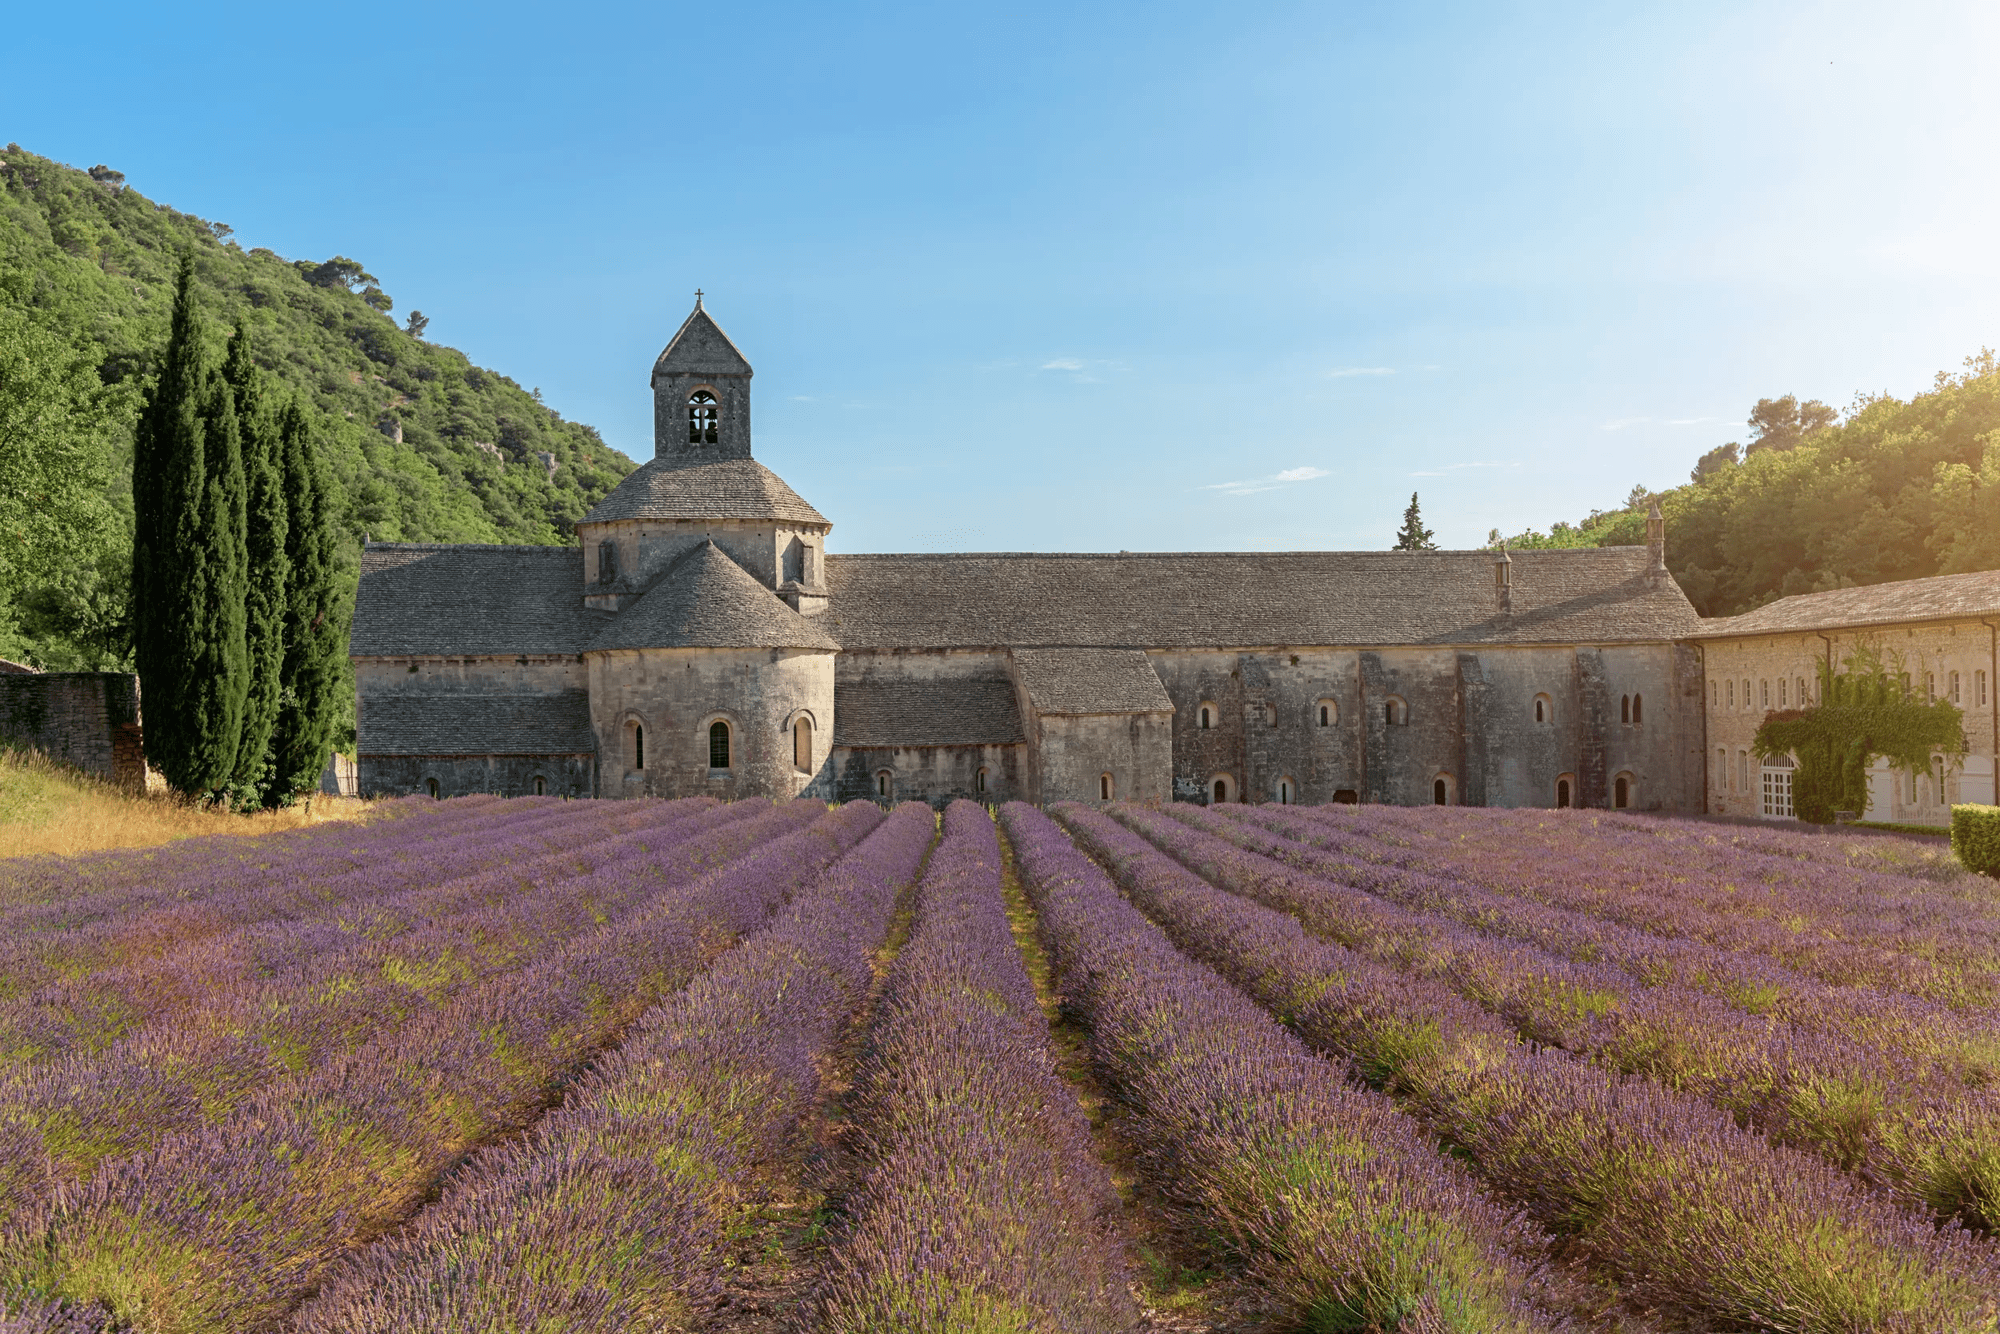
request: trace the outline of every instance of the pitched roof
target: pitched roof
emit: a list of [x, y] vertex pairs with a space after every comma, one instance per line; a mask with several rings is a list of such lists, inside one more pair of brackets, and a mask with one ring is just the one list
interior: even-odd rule
[[828, 557], [828, 628], [849, 649], [901, 647], [1225, 647], [1658, 641], [1690, 635], [1699, 619], [1676, 584], [1647, 580], [1648, 553], [1642, 546], [1512, 552], [1512, 615], [1497, 614], [1490, 551], [1422, 552], [853, 555]]
[[591, 649], [706, 647], [711, 648], [789, 648], [837, 650], [839, 645], [815, 620], [799, 614], [709, 540], [679, 556], [637, 601], [625, 607], [587, 645]]
[[1017, 649], [1012, 653], [1020, 679], [1036, 712], [1045, 715], [1118, 714], [1171, 711], [1174, 707], [1146, 653], [1132, 649], [1061, 648], [1057, 649]]
[[967, 677], [871, 678], [835, 682], [834, 745], [852, 747], [1012, 744], [1025, 740], [1014, 685], [1003, 675]]
[[1701, 638], [1791, 632], [2000, 614], [2000, 570], [1901, 581], [1790, 596], [1738, 616], [1702, 620], [1694, 634]]
[[831, 526], [829, 522], [766, 466], [751, 458], [707, 460], [682, 454], [654, 458], [627, 476], [579, 522], [584, 524], [641, 519], [682, 520], [756, 520]]
[[577, 690], [553, 694], [469, 695], [412, 695], [363, 693], [358, 719], [357, 753], [364, 755], [454, 756], [461, 755], [575, 755], [595, 752], [588, 691]]
[[655, 378], [663, 374], [731, 375], [752, 375], [752, 369], [741, 352], [697, 299], [697, 304], [656, 361], [653, 373]]
[[604, 617], [582, 607], [582, 553], [575, 547], [372, 543], [364, 548], [349, 651], [356, 656], [548, 655], [577, 653]]

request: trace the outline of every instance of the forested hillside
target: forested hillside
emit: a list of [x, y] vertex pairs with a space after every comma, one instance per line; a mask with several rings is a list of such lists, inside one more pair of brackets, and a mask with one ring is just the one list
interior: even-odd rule
[[2000, 567], [2000, 365], [1988, 350], [1967, 360], [1962, 374], [1939, 373], [1932, 391], [1905, 401], [1886, 396], [1857, 398], [1844, 423], [1825, 405], [1785, 398], [1761, 400], [1751, 414], [1748, 446], [1732, 442], [1702, 456], [1687, 483], [1655, 496], [1637, 487], [1622, 510], [1595, 513], [1579, 524], [1558, 524], [1547, 534], [1531, 531], [1507, 539], [1513, 547], [1643, 544], [1647, 503], [1657, 498], [1668, 521], [1668, 566], [1702, 615], [1732, 615], [1791, 594]]
[[132, 424], [166, 339], [176, 256], [190, 250], [216, 350], [237, 324], [248, 324], [254, 360], [314, 411], [344, 553], [351, 562], [361, 539], [549, 543], [570, 541], [571, 525], [633, 467], [589, 426], [565, 420], [508, 377], [475, 367], [460, 352], [425, 341], [421, 315], [396, 323], [393, 299], [352, 259], [288, 260], [267, 249], [242, 249], [228, 227], [150, 200], [111, 169], [75, 170], [10, 145], [0, 155], [0, 655], [53, 669], [99, 669], [128, 663]]

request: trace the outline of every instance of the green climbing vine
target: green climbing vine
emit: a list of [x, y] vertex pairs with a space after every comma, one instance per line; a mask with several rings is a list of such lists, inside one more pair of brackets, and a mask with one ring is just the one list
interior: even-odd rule
[[1893, 768], [1905, 773], [1928, 772], [1934, 755], [1958, 756], [1966, 752], [1961, 710], [1946, 700], [1929, 701], [1910, 688], [1898, 662], [1886, 663], [1877, 648], [1863, 644], [1844, 660], [1842, 671], [1834, 672], [1827, 663], [1820, 664], [1818, 702], [1811, 707], [1770, 712], [1756, 734], [1752, 749], [1762, 760], [1788, 754], [1796, 758], [1792, 789], [1794, 812], [1808, 822], [1831, 823], [1837, 810], [1865, 811], [1868, 800], [1867, 771], [1877, 757], [1887, 758]]

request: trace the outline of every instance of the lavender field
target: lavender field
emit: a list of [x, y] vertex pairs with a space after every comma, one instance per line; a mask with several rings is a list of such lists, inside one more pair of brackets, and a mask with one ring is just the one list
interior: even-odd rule
[[2000, 893], [1900, 844], [1586, 812], [1263, 806], [903, 806], [473, 798], [395, 803], [370, 822], [67, 859], [0, 860], [0, 1332], [891, 1331], [1009, 1334], [1115, 1331], [2000, 1331]]

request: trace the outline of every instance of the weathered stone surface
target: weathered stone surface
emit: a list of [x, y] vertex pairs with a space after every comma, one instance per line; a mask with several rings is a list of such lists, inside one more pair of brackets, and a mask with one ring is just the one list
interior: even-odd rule
[[136, 786], [144, 785], [146, 770], [143, 749], [138, 677], [127, 673], [45, 673], [25, 670], [0, 672], [0, 740], [42, 751], [52, 758], [109, 781]]

